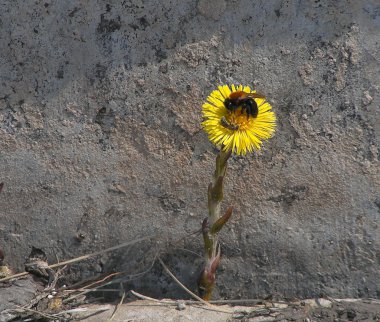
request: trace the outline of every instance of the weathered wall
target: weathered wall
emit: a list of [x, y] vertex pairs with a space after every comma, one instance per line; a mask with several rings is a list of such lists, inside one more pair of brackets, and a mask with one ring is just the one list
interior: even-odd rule
[[[4, 181], [4, 190], [0, 197], [0, 244], [8, 255], [8, 263], [19, 271], [32, 246], [44, 249], [51, 261], [62, 260], [111, 246], [123, 241], [160, 232], [161, 238], [182, 238], [184, 242], [175, 244], [202, 254], [201, 237], [183, 237], [198, 228], [206, 213], [206, 187], [212, 173], [215, 152], [200, 127], [202, 101], [215, 86], [226, 83], [252, 84], [268, 96], [278, 117], [278, 131], [260, 154], [232, 159], [226, 184], [226, 205], [235, 205], [233, 218], [222, 235], [223, 255], [216, 297], [256, 297], [274, 294], [287, 297], [326, 294], [331, 296], [380, 297], [380, 266], [379, 123], [380, 8], [377, 0], [361, 1], [227, 1], [223, 0], [175, 1], [40, 1], [2, 0], [0, 15], [0, 182]], [[72, 267], [66, 271], [75, 279], [91, 276], [105, 270], [124, 268], [133, 272], [146, 268], [152, 256], [143, 264], [137, 264], [149, 247], [146, 243], [124, 251]], [[136, 280], [134, 286], [153, 295], [180, 296], [178, 289], [157, 265], [144, 280]], [[174, 272], [190, 284], [201, 259], [183, 250], [177, 250], [164, 257]]]

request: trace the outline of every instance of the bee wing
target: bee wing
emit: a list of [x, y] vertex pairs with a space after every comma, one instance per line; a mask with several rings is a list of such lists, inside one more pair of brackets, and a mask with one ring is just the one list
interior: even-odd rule
[[251, 97], [255, 98], [266, 99], [266, 98], [265, 96], [261, 94], [256, 92], [257, 93], [249, 93], [248, 96]]
[[261, 99], [263, 100], [259, 106], [258, 104], [258, 107], [262, 106], [266, 101], [266, 97], [265, 96], [261, 94], [256, 92], [257, 93], [252, 93], [248, 94], [248, 96], [254, 98]]

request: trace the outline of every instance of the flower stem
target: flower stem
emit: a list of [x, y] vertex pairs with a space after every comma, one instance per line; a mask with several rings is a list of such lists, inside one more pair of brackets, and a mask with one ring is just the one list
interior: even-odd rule
[[220, 261], [220, 246], [218, 242], [218, 233], [231, 216], [232, 212], [232, 207], [228, 208], [227, 212], [222, 216], [220, 215], [221, 209], [221, 203], [223, 199], [223, 189], [224, 179], [227, 168], [227, 161], [231, 155], [231, 151], [226, 152], [221, 150], [216, 159], [216, 166], [212, 181], [208, 188], [208, 219], [203, 220], [202, 229], [205, 247], [205, 255], [206, 263], [204, 268], [198, 281], [199, 290], [204, 300], [210, 300], [215, 283], [215, 273]]

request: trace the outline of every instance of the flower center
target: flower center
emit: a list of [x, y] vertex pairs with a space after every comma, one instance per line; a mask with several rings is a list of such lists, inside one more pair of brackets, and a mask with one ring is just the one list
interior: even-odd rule
[[241, 130], [245, 130], [250, 127], [252, 117], [244, 111], [245, 112], [242, 112], [242, 108], [239, 108], [235, 110], [228, 113], [225, 118], [228, 123], [233, 127], [235, 127]]

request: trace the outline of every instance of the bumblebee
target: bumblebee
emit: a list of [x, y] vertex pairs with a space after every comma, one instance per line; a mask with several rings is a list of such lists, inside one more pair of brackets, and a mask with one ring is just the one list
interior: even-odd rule
[[254, 118], [256, 118], [258, 114], [258, 106], [255, 100], [255, 98], [265, 99], [265, 96], [258, 93], [247, 93], [243, 91], [238, 91], [231, 93], [229, 97], [224, 101], [224, 105], [228, 111], [232, 112], [241, 107], [241, 113], [246, 113], [248, 119], [250, 115]]

